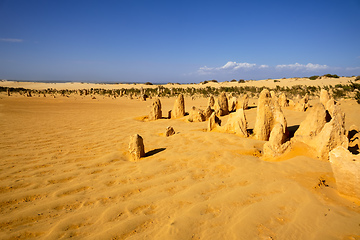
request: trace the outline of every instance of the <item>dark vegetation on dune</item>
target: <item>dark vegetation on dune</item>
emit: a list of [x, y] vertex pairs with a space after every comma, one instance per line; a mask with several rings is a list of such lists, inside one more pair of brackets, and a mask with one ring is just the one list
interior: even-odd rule
[[[322, 88], [329, 91], [335, 99], [348, 98], [356, 99], [360, 105], [360, 84], [355, 82], [360, 81], [360, 76], [358, 76], [354, 82], [349, 82], [349, 84], [338, 84], [334, 86], [330, 85], [321, 87], [319, 86], [313, 86], [297, 85], [290, 87], [285, 87], [277, 86], [274, 88], [247, 86], [241, 86], [244, 80], [238, 80], [239, 86], [223, 87], [224, 86], [216, 87], [206, 86], [198, 88], [192, 87], [174, 87], [177, 85], [170, 86], [154, 85], [152, 87], [141, 89], [135, 88], [107, 89], [97, 88], [74, 90], [58, 90], [50, 88], [43, 90], [34, 90], [22, 88], [2, 87], [0, 85], [0, 92], [8, 92], [9, 95], [16, 93], [22, 95], [26, 95], [30, 92], [33, 96], [37, 94], [43, 96], [45, 95], [68, 96], [76, 94], [82, 96], [90, 95], [94, 96], [97, 95], [111, 97], [134, 96], [144, 95], [147, 97], [171, 97], [176, 96], [180, 93], [191, 97], [201, 97], [218, 96], [221, 92], [225, 92], [232, 96], [238, 96], [242, 94], [247, 94], [251, 97], [258, 97], [259, 93], [265, 88], [276, 93], [284, 92], [290, 98], [299, 96], [302, 97], [306, 95], [310, 96], [318, 96]], [[211, 82], [218, 82], [215, 80], [211, 80]], [[146, 83], [146, 85], [151, 85], [151, 83]], [[207, 83], [203, 83], [204, 86]]]

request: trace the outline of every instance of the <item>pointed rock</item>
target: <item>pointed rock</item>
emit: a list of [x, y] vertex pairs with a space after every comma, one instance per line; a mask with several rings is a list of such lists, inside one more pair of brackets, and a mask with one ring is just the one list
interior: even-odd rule
[[210, 96], [208, 102], [208, 107], [209, 105], [212, 109], [214, 107], [215, 103], [214, 97], [212, 96]]
[[192, 122], [202, 122], [206, 120], [206, 118], [201, 109], [197, 109], [197, 108], [193, 106], [191, 111], [190, 112], [189, 117], [189, 121]]
[[203, 113], [205, 117], [206, 120], [208, 120], [213, 112], [214, 112], [213, 108], [212, 110], [210, 106], [207, 106], [207, 107], [204, 111]]
[[171, 118], [179, 118], [184, 116], [185, 114], [185, 107], [184, 98], [183, 94], [179, 94], [179, 95], [176, 100], [174, 104], [173, 110], [172, 110], [171, 114]]
[[217, 117], [215, 112], [213, 112], [210, 117], [208, 123], [208, 131], [211, 131], [220, 126], [221, 122], [221, 120]]
[[289, 100], [287, 98], [285, 93], [283, 93], [279, 96], [278, 100], [280, 107], [288, 107], [289, 105]]
[[324, 90], [326, 89], [321, 89], [320, 94], [320, 101], [325, 107], [326, 103], [330, 100], [330, 97], [328, 91]]
[[308, 103], [309, 97], [308, 99], [308, 94], [306, 94], [304, 98], [300, 99], [299, 102], [296, 103], [295, 108], [294, 110], [304, 112], [308, 107]]
[[263, 89], [259, 96], [257, 109], [257, 113], [255, 125], [254, 130], [255, 136], [258, 140], [262, 140], [266, 141], [270, 138], [270, 133], [274, 124], [274, 118], [273, 114], [274, 106], [273, 106], [271, 97], [270, 93], [267, 89]]
[[236, 97], [231, 97], [228, 102], [229, 112], [233, 112], [236, 111], [237, 103], [238, 102]]
[[216, 114], [219, 116], [223, 116], [229, 114], [228, 107], [228, 100], [226, 96], [225, 92], [222, 92], [219, 96], [216, 102], [215, 101], [215, 106], [214, 106]]
[[162, 117], [162, 108], [160, 99], [157, 98], [152, 104], [151, 109], [149, 116], [149, 120], [154, 120], [161, 119]]
[[231, 113], [229, 116], [227, 123], [222, 127], [220, 127], [222, 131], [236, 134], [244, 137], [248, 137], [247, 128], [247, 123], [245, 115], [243, 109], [238, 109], [235, 113]]
[[246, 94], [242, 95], [242, 96], [238, 102], [237, 107], [237, 109], [241, 109], [241, 108], [245, 110], [249, 108], [248, 107], [249, 98], [247, 94]]
[[284, 126], [280, 123], [276, 123], [271, 132], [270, 135], [269, 141], [265, 143], [263, 148], [264, 156], [267, 157], [275, 157], [280, 155], [284, 153], [290, 146], [290, 142], [285, 142], [286, 138], [286, 136], [284, 130]]
[[295, 132], [294, 137], [301, 141], [305, 143], [320, 133], [320, 132], [329, 118], [324, 107], [321, 103], [317, 103], [319, 104], [315, 104], [309, 111], [308, 114], [305, 119], [300, 125], [297, 131]]
[[322, 159], [327, 160], [329, 156], [329, 152], [335, 148], [339, 146], [344, 146], [347, 150], [348, 146], [348, 139], [346, 135], [345, 124], [345, 115], [337, 105], [334, 111], [334, 116], [329, 122], [325, 124], [323, 128], [316, 138], [313, 140], [311, 145], [316, 147], [318, 157]]
[[143, 139], [140, 135], [136, 134], [130, 137], [129, 149], [129, 152], [133, 161], [135, 161], [145, 156], [145, 151], [143, 141]]

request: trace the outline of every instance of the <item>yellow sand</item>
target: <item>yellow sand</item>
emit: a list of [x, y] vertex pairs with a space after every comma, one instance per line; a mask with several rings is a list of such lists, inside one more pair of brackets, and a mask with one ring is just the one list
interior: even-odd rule
[[[3, 92], [0, 96], [0, 239], [23, 238], [56, 239], [66, 238], [91, 239], [338, 239], [360, 239], [360, 204], [356, 200], [343, 197], [338, 194], [330, 163], [312, 158], [305, 145], [296, 146], [293, 152], [275, 161], [265, 161], [257, 157], [264, 143], [250, 138], [246, 139], [230, 134], [204, 131], [208, 123], [189, 123], [186, 118], [173, 120], [163, 119], [151, 122], [140, 121], [141, 117], [149, 113], [152, 100], [142, 101], [125, 98], [109, 99], [103, 97], [93, 100], [89, 97], [27, 98], [19, 95], [7, 97]], [[137, 132], [143, 137], [147, 156], [136, 163], [129, 161], [128, 149], [129, 137]], [[347, 128], [352, 124], [360, 125], [360, 106], [352, 100], [341, 101], [341, 107], [346, 114]], [[289, 127], [299, 125], [307, 113], [295, 112], [289, 109], [284, 109]], [[187, 112], [193, 105], [204, 109], [208, 100], [185, 98]], [[175, 98], [162, 98], [163, 116], [172, 108]], [[249, 128], [253, 128], [256, 115], [256, 107], [245, 111], [249, 124]], [[177, 134], [170, 137], [164, 137], [166, 126], [173, 126]], [[322, 179], [328, 186], [319, 184]]]
[[[356, 77], [342, 77], [338, 78], [324, 78], [315, 80], [311, 80], [307, 78], [299, 78], [277, 79], [273, 79], [254, 81], [246, 81], [245, 83], [231, 82], [222, 82], [216, 83], [210, 82], [206, 84], [166, 84], [162, 86], [170, 88], [175, 87], [179, 87], [188, 88], [186, 87], [203, 88], [208, 86], [212, 87], [251, 86], [259, 87], [266, 86], [264, 87], [274, 88], [277, 86], [284, 87], [288, 86], [289, 87], [296, 85], [320, 86], [324, 86], [340, 84], [349, 84], [350, 81], [354, 81]], [[0, 81], [0, 86], [6, 87], [23, 88], [39, 90], [44, 89], [51, 88], [60, 90], [63, 89], [75, 90], [76, 89], [89, 89], [93, 88], [112, 89], [119, 89], [123, 88], [127, 89], [132, 88], [154, 88], [158, 85], [132, 84], [106, 84], [84, 83], [77, 82], [59, 83], [26, 82], [6, 81]]]

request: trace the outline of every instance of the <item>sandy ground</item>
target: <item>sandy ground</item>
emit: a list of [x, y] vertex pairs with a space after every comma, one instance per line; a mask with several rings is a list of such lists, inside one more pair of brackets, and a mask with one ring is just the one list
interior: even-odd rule
[[[206, 84], [168, 84], [162, 85], [169, 88], [176, 87], [188, 88], [186, 87], [203, 88], [208, 86], [213, 87], [250, 86], [276, 88], [276, 86], [282, 87], [286, 86], [290, 87], [296, 85], [320, 86], [324, 86], [340, 84], [347, 84], [351, 81], [355, 81], [355, 77], [342, 77], [338, 78], [324, 78], [315, 80], [311, 80], [307, 78], [299, 78], [277, 79], [271, 79], [255, 81], [246, 81], [245, 83], [231, 82], [222, 82], [216, 83], [210, 82]], [[23, 88], [31, 89], [40, 90], [51, 88], [60, 90], [65, 89], [71, 90], [82, 89], [100, 88], [105, 89], [118, 89], [141, 88], [139, 87], [148, 88], [156, 88], [158, 85], [132, 84], [106, 84], [84, 83], [77, 82], [57, 83], [26, 82], [6, 81], [0, 81], [0, 86], [6, 87]]]
[[[206, 132], [207, 123], [189, 123], [186, 118], [173, 120], [165, 119], [149, 122], [140, 121], [141, 117], [149, 113], [152, 100], [142, 101], [125, 98], [112, 99], [108, 98], [72, 97], [47, 98], [15, 96], [7, 97], [3, 92], [0, 96], [0, 239], [34, 238], [49, 239], [77, 238], [82, 239], [290, 239], [360, 239], [360, 203], [354, 199], [350, 199], [339, 195], [329, 161], [315, 159], [305, 146], [296, 146], [293, 151], [282, 158], [272, 161], [265, 161], [257, 154], [265, 142], [225, 133]], [[128, 149], [129, 137], [137, 132], [143, 137], [147, 156], [136, 163], [129, 161]], [[340, 106], [346, 114], [346, 128], [353, 124], [360, 126], [360, 106], [354, 100], [343, 100]], [[289, 128], [298, 126], [308, 113], [296, 112], [290, 109], [283, 109]], [[251, 109], [245, 111], [250, 128], [254, 128], [256, 113], [256, 100], [250, 100]], [[185, 98], [187, 112], [193, 106], [205, 108], [207, 100]], [[162, 98], [163, 116], [173, 107], [174, 98]], [[166, 126], [173, 126], [177, 134], [170, 137], [164, 137]], [[321, 180], [325, 180], [326, 185], [319, 184]]]

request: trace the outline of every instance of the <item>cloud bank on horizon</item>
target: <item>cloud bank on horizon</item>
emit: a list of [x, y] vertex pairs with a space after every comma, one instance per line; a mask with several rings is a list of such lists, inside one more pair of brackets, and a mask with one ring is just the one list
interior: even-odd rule
[[[302, 64], [298, 63], [290, 64], [279, 64], [274, 66], [270, 66], [265, 64], [260, 65], [255, 63], [239, 62], [229, 61], [222, 66], [216, 67], [209, 67], [205, 66], [201, 67], [194, 73], [191, 73], [196, 75], [214, 79], [219, 78], [219, 80], [231, 80], [228, 78], [241, 78], [255, 76], [261, 76], [255, 80], [263, 79], [267, 78], [296, 77], [308, 77], [312, 75], [323, 75], [329, 73], [335, 73], [352, 72], [356, 73], [360, 68], [360, 67], [349, 68], [349, 67], [344, 68], [338, 67], [331, 67], [325, 64], [316, 64], [312, 63]], [[352, 76], [351, 74], [346, 76]], [[264, 76], [263, 78], [260, 77]]]

